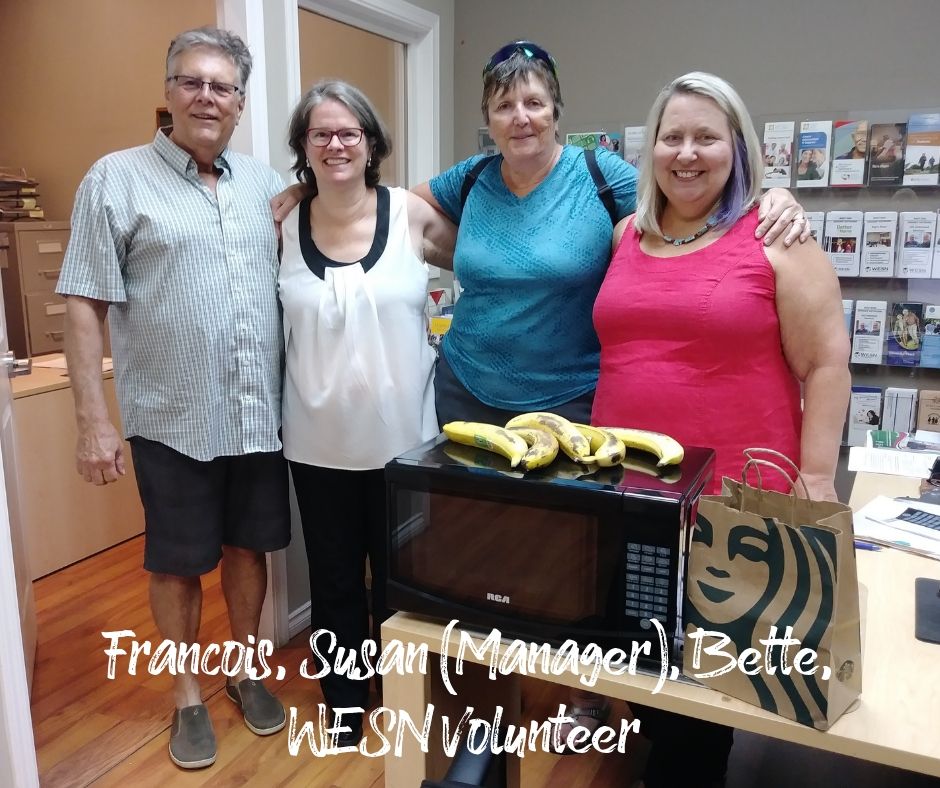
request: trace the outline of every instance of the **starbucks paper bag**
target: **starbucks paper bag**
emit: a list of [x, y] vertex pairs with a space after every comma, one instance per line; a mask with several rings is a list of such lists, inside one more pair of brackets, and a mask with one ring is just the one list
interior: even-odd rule
[[[685, 614], [683, 673], [719, 691], [820, 730], [828, 729], [861, 695], [862, 664], [859, 600], [851, 509], [839, 503], [815, 501], [753, 487], [742, 481], [724, 478], [722, 495], [701, 497], [690, 553]], [[783, 642], [787, 636], [799, 644]]]

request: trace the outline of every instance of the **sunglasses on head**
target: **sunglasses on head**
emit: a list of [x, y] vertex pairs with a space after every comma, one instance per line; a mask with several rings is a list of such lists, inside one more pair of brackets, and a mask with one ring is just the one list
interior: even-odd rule
[[484, 77], [497, 66], [509, 59], [518, 52], [528, 59], [536, 59], [546, 64], [557, 80], [557, 65], [553, 57], [544, 49], [530, 41], [515, 41], [500, 48], [490, 59], [484, 68], [483, 73]]

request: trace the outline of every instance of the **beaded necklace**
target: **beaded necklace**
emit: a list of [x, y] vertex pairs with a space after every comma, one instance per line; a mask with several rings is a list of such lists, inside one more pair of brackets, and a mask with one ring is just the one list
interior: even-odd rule
[[663, 240], [670, 244], [678, 247], [692, 242], [701, 237], [717, 224], [717, 217], [711, 216], [701, 228], [691, 235], [685, 238], [675, 238], [664, 233], [662, 235]]

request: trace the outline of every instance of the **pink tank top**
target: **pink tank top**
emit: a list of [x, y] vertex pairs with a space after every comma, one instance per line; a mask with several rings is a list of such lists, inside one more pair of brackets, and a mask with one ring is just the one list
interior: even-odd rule
[[[800, 387], [783, 354], [775, 297], [775, 274], [755, 233], [758, 211], [752, 210], [712, 245], [674, 258], [656, 258], [643, 252], [631, 222], [625, 232], [596, 299], [593, 316], [601, 346], [600, 371], [592, 418], [592, 424], [641, 428], [668, 433], [684, 445], [715, 448], [718, 462], [712, 492], [719, 492], [723, 475], [740, 479], [746, 447], [776, 448], [799, 465], [801, 420]], [[763, 472], [764, 487], [789, 491], [789, 484], [773, 471]]]

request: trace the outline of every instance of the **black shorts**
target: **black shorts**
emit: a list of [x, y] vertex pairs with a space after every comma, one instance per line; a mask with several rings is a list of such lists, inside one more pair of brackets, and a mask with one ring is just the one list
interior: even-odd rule
[[208, 461], [195, 460], [161, 443], [135, 436], [129, 439], [139, 491], [145, 515], [145, 547], [144, 568], [151, 572], [180, 576], [198, 576], [213, 570], [221, 560], [223, 544], [264, 553], [281, 549], [289, 545], [291, 532], [287, 464], [280, 451], [221, 457]]

